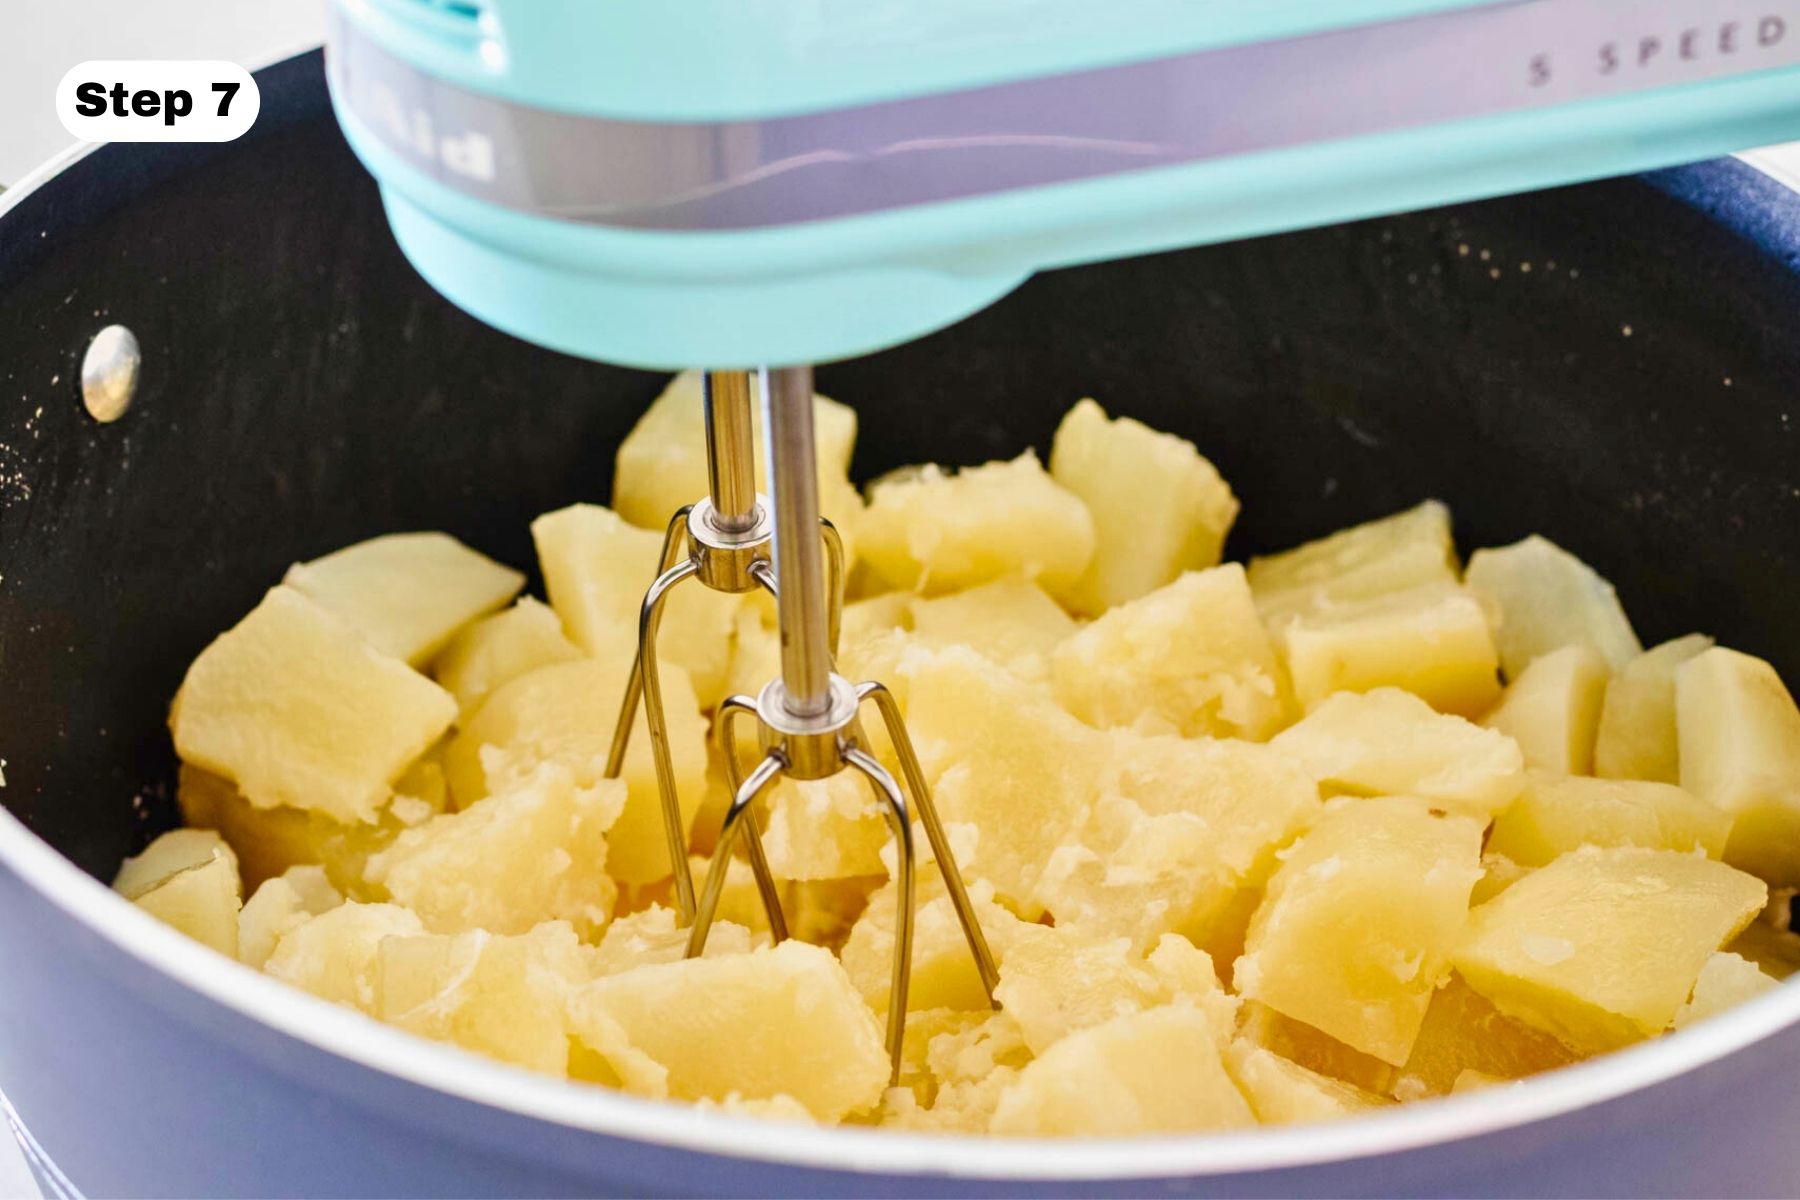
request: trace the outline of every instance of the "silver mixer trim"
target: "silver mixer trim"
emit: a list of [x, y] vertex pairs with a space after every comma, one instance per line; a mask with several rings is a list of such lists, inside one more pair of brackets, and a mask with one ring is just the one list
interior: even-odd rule
[[582, 116], [516, 104], [445, 82], [391, 55], [338, 14], [327, 55], [332, 94], [368, 135], [443, 185], [492, 204], [536, 215], [601, 226], [673, 230], [749, 229], [828, 219], [1616, 96], [1772, 70], [1800, 63], [1800, 0], [1514, 0], [1088, 71], [790, 117], [717, 123], [657, 123]]

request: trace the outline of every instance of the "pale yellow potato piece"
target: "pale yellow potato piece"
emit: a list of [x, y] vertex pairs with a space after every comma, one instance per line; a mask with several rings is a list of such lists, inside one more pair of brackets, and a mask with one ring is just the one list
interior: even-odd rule
[[238, 956], [238, 917], [241, 906], [241, 887], [234, 860], [225, 850], [216, 850], [206, 861], [181, 869], [133, 897], [132, 902], [155, 918], [224, 955]]
[[1439, 710], [1471, 716], [1487, 711], [1499, 694], [1496, 651], [1486, 611], [1468, 590], [1451, 583], [1434, 583], [1321, 608], [1277, 623], [1273, 633], [1300, 703], [1309, 708], [1338, 691], [1364, 692], [1391, 685], [1414, 692]]
[[1649, 649], [1620, 668], [1607, 687], [1594, 747], [1594, 774], [1606, 778], [1637, 779], [1675, 784], [1680, 781], [1674, 673], [1679, 666], [1714, 645], [1713, 638], [1693, 633]]
[[364, 868], [367, 858], [387, 845], [406, 828], [432, 816], [442, 805], [441, 794], [433, 801], [399, 796], [382, 809], [378, 823], [343, 823], [317, 812], [287, 807], [259, 808], [251, 804], [231, 782], [184, 762], [179, 771], [178, 798], [184, 820], [192, 827], [218, 831], [238, 852], [244, 887], [253, 893], [267, 880], [281, 876], [296, 866], [318, 864], [335, 889], [354, 899], [369, 901], [387, 898], [365, 881]]
[[[988, 1009], [988, 1001], [960, 920], [935, 871], [918, 871], [908, 1002], [908, 1013], [937, 1009], [971, 1011]], [[875, 892], [851, 928], [839, 957], [850, 981], [873, 1011], [885, 1015], [889, 1008], [897, 908], [897, 890], [891, 882]], [[1032, 928], [993, 901], [990, 886], [980, 882], [969, 889], [974, 909], [991, 953], [1002, 963], [1016, 938]]]
[[1481, 861], [1482, 875], [1473, 888], [1470, 900], [1471, 907], [1484, 903], [1498, 895], [1532, 869], [1520, 864], [1502, 854], [1496, 853], [1491, 850], [1484, 851]]
[[[1057, 910], [1059, 922], [1077, 922], [1128, 911], [1148, 922], [1133, 932], [1148, 944], [1157, 934], [1202, 922], [1243, 884], [1263, 854], [1297, 831], [1318, 805], [1316, 788], [1294, 767], [1266, 748], [1243, 743], [1145, 737], [1126, 731], [1094, 731], [998, 666], [962, 648], [907, 654], [901, 670], [909, 695], [908, 723], [944, 820], [975, 826], [979, 833], [973, 861], [963, 864], [965, 876], [988, 879], [1026, 914]], [[1102, 858], [1122, 854], [1125, 870], [1109, 873]]]
[[[640, 612], [646, 593], [658, 575], [663, 535], [631, 525], [610, 509], [587, 504], [577, 504], [539, 516], [531, 526], [550, 603], [570, 639], [588, 653], [627, 668], [637, 648]], [[723, 695], [731, 651], [731, 639], [743, 597], [714, 591], [691, 579], [667, 593], [658, 645], [661, 663], [684, 668], [703, 707], [709, 708]]]
[[361, 632], [373, 645], [417, 667], [423, 666], [467, 623], [506, 605], [522, 589], [525, 576], [484, 556], [442, 532], [384, 534], [289, 568], [282, 583], [302, 592]]
[[1386, 1095], [1392, 1091], [1400, 1073], [1395, 1066], [1354, 1049], [1308, 1024], [1286, 1016], [1267, 1006], [1248, 999], [1240, 1008], [1239, 1035], [1268, 1050], [1317, 1074], [1334, 1079], [1371, 1094]]
[[320, 812], [342, 822], [374, 822], [398, 775], [445, 731], [456, 714], [452, 696], [399, 660], [371, 645], [349, 625], [297, 590], [277, 586], [239, 624], [213, 641], [189, 667], [169, 723], [181, 759], [235, 782], [251, 803], [267, 809], [282, 805]]
[[1470, 891], [1479, 874], [1481, 824], [1467, 817], [1442, 815], [1409, 797], [1339, 801], [1287, 852], [1250, 927], [1245, 954], [1234, 967], [1234, 980], [1241, 994], [1324, 1031], [1357, 1050], [1397, 1066], [1405, 1062], [1462, 929]]
[[890, 1067], [878, 1021], [829, 951], [791, 941], [747, 954], [646, 966], [596, 980], [578, 992], [570, 1009], [577, 1035], [585, 1041], [590, 1009], [616, 1024], [630, 1047], [666, 1070], [667, 1095], [678, 1099], [723, 1098], [734, 1093], [751, 1100], [785, 1094], [799, 1101], [818, 1120], [831, 1122], [879, 1103]]
[[1206, 1012], [1188, 1005], [1169, 1005], [1118, 1017], [1068, 1036], [1025, 1066], [1000, 1098], [989, 1128], [995, 1134], [1026, 1136], [1106, 1136], [1229, 1129], [1254, 1125], [1255, 1117], [1222, 1064], [1219, 1032]]
[[1273, 869], [1273, 853], [1299, 833], [1320, 811], [1318, 788], [1302, 769], [1267, 747], [1239, 741], [1141, 736], [1121, 729], [1085, 751], [1095, 774], [1091, 807], [1076, 842], [1053, 850], [1035, 892], [1061, 926], [1077, 927], [1108, 936], [1127, 936], [1144, 948], [1172, 931], [1211, 947], [1237, 916], [1233, 904], [1240, 891], [1259, 886]]
[[1191, 1004], [1207, 1013], [1222, 1040], [1235, 1027], [1237, 1003], [1222, 990], [1207, 955], [1177, 935], [1165, 935], [1148, 957], [1136, 951], [1128, 938], [1099, 939], [1062, 928], [1023, 926], [1008, 939], [995, 998], [1019, 1025], [1027, 1049], [1040, 1056], [1064, 1037], [1127, 1012], [1138, 1011], [1178, 1001]]
[[582, 652], [565, 634], [560, 620], [552, 609], [528, 595], [508, 609], [474, 622], [460, 631], [433, 662], [433, 677], [455, 697], [465, 720], [491, 692], [511, 680], [538, 668], [581, 658]]
[[1078, 629], [1077, 623], [1037, 584], [1021, 577], [1008, 577], [936, 599], [915, 599], [910, 606], [910, 621], [917, 641], [929, 645], [964, 645], [1034, 682], [1047, 679], [1051, 652]]
[[1264, 741], [1292, 719], [1294, 703], [1284, 673], [1257, 612], [1242, 567], [1235, 563], [1186, 574], [1159, 588], [1114, 608], [1060, 643], [1051, 660], [1056, 699], [1078, 717], [1099, 728], [1130, 727], [1141, 733], [1233, 737]]
[[1788, 927], [1789, 901], [1786, 896], [1778, 896], [1762, 914], [1728, 945], [1727, 949], [1753, 962], [1766, 973], [1778, 980], [1785, 980], [1800, 973], [1800, 935]]
[[1471, 1069], [1460, 1072], [1450, 1088], [1451, 1094], [1462, 1094], [1510, 1083], [1515, 1081]]
[[134, 900], [174, 875], [194, 867], [204, 865], [221, 856], [228, 859], [234, 875], [240, 870], [236, 853], [218, 833], [210, 829], [181, 828], [169, 831], [157, 837], [139, 854], [123, 861], [113, 881], [112, 888], [126, 898]]
[[1458, 582], [1449, 510], [1438, 501], [1428, 500], [1410, 509], [1344, 529], [1281, 553], [1249, 560], [1248, 579], [1260, 611], [1272, 625], [1299, 614], [1431, 584]]
[[[467, 809], [489, 793], [530, 778], [545, 762], [564, 766], [579, 786], [591, 786], [602, 778], [627, 674], [627, 660], [616, 655], [544, 667], [513, 680], [493, 693], [445, 750], [445, 767], [457, 806]], [[607, 835], [607, 870], [620, 883], [649, 884], [672, 873], [647, 727], [641, 707], [622, 773], [628, 793], [624, 810]], [[704, 797], [706, 765], [705, 722], [684, 672], [670, 664], [660, 672], [675, 780], [687, 830]]]
[[1509, 805], [1525, 784], [1523, 756], [1513, 739], [1453, 715], [1437, 713], [1416, 696], [1392, 687], [1366, 693], [1335, 695], [1270, 742], [1270, 748], [1300, 765], [1311, 777], [1330, 790], [1359, 795], [1414, 795], [1474, 816], [1485, 817]]
[[1393, 1093], [1404, 1100], [1453, 1093], [1460, 1078], [1472, 1071], [1496, 1079], [1517, 1079], [1577, 1062], [1578, 1056], [1552, 1036], [1504, 1014], [1453, 972], [1433, 994], [1420, 1032], [1394, 1086]]
[[1778, 986], [1779, 981], [1763, 971], [1754, 963], [1734, 953], [1721, 951], [1709, 957], [1700, 972], [1690, 998], [1675, 1015], [1672, 1026], [1679, 1029], [1719, 1014]]
[[[661, 533], [677, 510], [707, 497], [709, 485], [703, 417], [702, 377], [699, 371], [686, 371], [674, 377], [621, 443], [615, 458], [613, 508], [632, 524]], [[857, 414], [849, 406], [815, 394], [813, 411], [822, 512], [852, 538], [862, 501], [847, 479], [858, 428]], [[767, 494], [766, 462], [760, 398], [754, 398], [752, 409], [757, 487]]]
[[1453, 964], [1467, 982], [1507, 1014], [1552, 1034], [1582, 1054], [1612, 1050], [1666, 1030], [1689, 995], [1706, 960], [1752, 920], [1768, 895], [1764, 883], [1742, 872], [1694, 854], [1635, 847], [1576, 850], [1535, 871], [1472, 913]]
[[1331, 1120], [1370, 1112], [1392, 1104], [1387, 1098], [1310, 1070], [1244, 1038], [1236, 1038], [1223, 1050], [1223, 1061], [1229, 1075], [1242, 1093], [1260, 1124], [1288, 1124]]
[[244, 904], [238, 915], [238, 959], [248, 965], [261, 969], [282, 937], [310, 919], [340, 905], [344, 898], [330, 883], [322, 867], [308, 865], [295, 867], [285, 874], [266, 880]]
[[1611, 671], [1603, 658], [1586, 644], [1574, 644], [1543, 654], [1532, 660], [1507, 687], [1499, 704], [1482, 723], [1511, 737], [1518, 743], [1528, 767], [1569, 775], [1587, 775], [1592, 773], [1595, 736]]
[[[682, 961], [685, 957], [690, 930], [678, 924], [675, 911], [661, 904], [615, 919], [607, 928], [589, 961], [593, 977], [617, 974], [642, 966]], [[747, 954], [755, 945], [751, 930], [742, 924], [717, 918], [710, 930], [704, 953], [707, 957]]]
[[844, 771], [824, 781], [786, 782], [778, 785], [766, 802], [764, 824], [764, 848], [773, 874], [784, 880], [826, 880], [880, 873], [883, 869], [880, 853], [892, 833], [883, 805], [877, 802], [868, 780], [855, 771]]
[[430, 931], [445, 935], [479, 928], [495, 934], [522, 935], [542, 921], [567, 921], [585, 939], [594, 940], [612, 918], [618, 887], [606, 872], [607, 830], [616, 823], [626, 803], [626, 786], [622, 780], [601, 780], [579, 787], [566, 767], [548, 762], [529, 777], [460, 812], [443, 814], [400, 834], [390, 846], [368, 859], [366, 876], [398, 903], [414, 911]]
[[966, 1133], [985, 1133], [1001, 1096], [1031, 1057], [1011, 1016], [1003, 1011], [966, 1012], [942, 1009], [908, 1015], [900, 1086], [886, 1091], [878, 1118], [879, 1124], [906, 1129]]
[[963, 863], [965, 874], [989, 879], [999, 893], [1028, 910], [1037, 905], [1037, 884], [1056, 849], [1074, 841], [1091, 799], [1092, 765], [1082, 748], [1095, 746], [1100, 736], [1001, 667], [964, 648], [953, 647], [933, 652], [911, 652], [904, 658], [908, 727], [943, 820], [972, 825], [981, 831], [976, 863]]
[[1608, 780], [1531, 773], [1522, 794], [1496, 819], [1486, 849], [1527, 867], [1539, 867], [1580, 846], [1638, 846], [1684, 851], [1698, 850], [1713, 859], [1721, 857], [1733, 822], [1729, 815], [1673, 785], [1635, 780]]
[[1509, 680], [1517, 678], [1533, 658], [1576, 643], [1594, 650], [1616, 671], [1643, 652], [1612, 586], [1580, 559], [1541, 536], [1533, 535], [1506, 547], [1478, 550], [1471, 556], [1465, 577], [1467, 586], [1497, 608], [1500, 615], [1496, 634], [1501, 666]]
[[934, 465], [874, 482], [869, 491], [869, 505], [860, 521], [858, 546], [864, 567], [886, 587], [934, 595], [957, 591], [1008, 576], [1024, 576], [1055, 592], [1075, 582], [1095, 553], [1094, 521], [1083, 501], [1050, 478], [1032, 451], [1015, 459], [949, 473]]
[[1675, 671], [1681, 784], [1697, 797], [1731, 814], [1734, 820], [1724, 860], [1779, 886], [1800, 886], [1800, 707], [1767, 661], [1716, 646], [1687, 661]]
[[559, 1077], [568, 1074], [570, 1051], [567, 1011], [571, 992], [591, 979], [591, 965], [569, 924], [554, 920], [517, 935], [503, 936], [476, 929], [454, 935], [391, 936], [380, 942], [374, 966], [375, 1016], [409, 1032], [454, 1044], [516, 1066]]
[[1188, 441], [1125, 417], [1110, 419], [1096, 402], [1084, 398], [1067, 412], [1053, 437], [1049, 469], [1053, 480], [1080, 498], [1092, 515], [1096, 537], [1093, 557], [1079, 577], [1061, 588], [1058, 595], [1074, 611], [1092, 616], [1155, 590], [1187, 571], [1208, 568], [1220, 562], [1223, 544], [1239, 510], [1239, 502], [1215, 467]]
[[376, 1015], [376, 971], [381, 943], [388, 937], [423, 934], [425, 930], [415, 913], [393, 904], [363, 904], [351, 901], [318, 915], [282, 936], [264, 965], [265, 973], [323, 998]]

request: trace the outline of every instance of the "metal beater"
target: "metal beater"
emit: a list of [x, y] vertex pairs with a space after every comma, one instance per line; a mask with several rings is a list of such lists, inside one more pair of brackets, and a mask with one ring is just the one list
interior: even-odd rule
[[[781, 780], [820, 781], [850, 768], [868, 779], [896, 837], [897, 910], [887, 1029], [892, 1081], [899, 1081], [910, 975], [915, 891], [915, 855], [907, 792], [918, 812], [991, 1005], [997, 971], [892, 692], [876, 681], [853, 684], [834, 671], [833, 654], [841, 596], [841, 557], [830, 590], [821, 547], [834, 544], [811, 534], [820, 525], [810, 366], [796, 366], [762, 372], [774, 508], [774, 580], [762, 569], [763, 583], [776, 594], [782, 672], [756, 696], [734, 695], [721, 702], [713, 731], [725, 760], [733, 795], [694, 916], [687, 948], [689, 958], [702, 953], [721, 897], [738, 835], [747, 831], [752, 864], [761, 858], [753, 806]], [[872, 699], [898, 757], [907, 791], [868, 749], [858, 719], [863, 704]], [[747, 714], [757, 720], [764, 757], [746, 778], [740, 772], [733, 735], [736, 721]], [[761, 891], [774, 928], [780, 899], [766, 886]]]

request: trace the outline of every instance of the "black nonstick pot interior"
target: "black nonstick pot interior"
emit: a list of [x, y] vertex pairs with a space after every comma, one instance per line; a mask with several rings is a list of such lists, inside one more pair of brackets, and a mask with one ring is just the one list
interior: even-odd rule
[[[1198, 441], [1244, 499], [1231, 553], [1267, 550], [1436, 495], [1451, 503], [1464, 549], [1544, 531], [1614, 579], [1646, 643], [1700, 628], [1800, 679], [1800, 433], [1789, 422], [1800, 384], [1799, 200], [1743, 166], [1723, 164], [1047, 274], [985, 313], [910, 346], [820, 370], [820, 388], [859, 409], [858, 477], [920, 459], [968, 464], [1046, 444], [1060, 414], [1081, 395]], [[612, 452], [663, 380], [546, 352], [481, 326], [430, 291], [395, 250], [375, 190], [332, 123], [316, 53], [263, 73], [264, 113], [254, 134], [229, 146], [108, 146], [25, 198], [0, 224], [0, 800], [87, 870], [106, 878], [123, 855], [173, 818], [166, 706], [189, 660], [296, 560], [384, 531], [440, 527], [520, 567], [530, 567], [529, 518], [570, 501], [609, 499]], [[100, 427], [82, 409], [76, 380], [87, 339], [111, 321], [130, 326], [144, 345], [143, 385], [124, 420]]]

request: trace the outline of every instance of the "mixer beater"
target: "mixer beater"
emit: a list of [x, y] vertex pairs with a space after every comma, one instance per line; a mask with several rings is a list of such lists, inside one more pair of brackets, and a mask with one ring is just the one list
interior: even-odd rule
[[[761, 845], [755, 807], [781, 780], [820, 781], [850, 769], [867, 779], [896, 840], [895, 878], [897, 906], [887, 1034], [892, 1080], [899, 1079], [910, 977], [916, 865], [909, 801], [925, 832], [991, 1004], [997, 971], [892, 692], [876, 681], [853, 684], [834, 670], [844, 579], [843, 549], [836, 529], [819, 515], [811, 367], [800, 366], [762, 372], [773, 506], [754, 491], [754, 456], [748, 372], [708, 372], [703, 393], [710, 495], [674, 514], [668, 529], [658, 576], [646, 594], [640, 614], [638, 655], [627, 686], [608, 762], [609, 777], [620, 772], [640, 698], [646, 713], [681, 917], [690, 927], [687, 956], [702, 954], [721, 898], [737, 842], [742, 838], [774, 940], [788, 936], [779, 894]], [[732, 695], [719, 704], [714, 731], [732, 795], [702, 892], [694, 896], [657, 672], [656, 639], [667, 594], [690, 577], [728, 594], [766, 589], [776, 601], [782, 672], [756, 696]], [[869, 749], [859, 721], [862, 706], [872, 701], [897, 756], [905, 788]], [[764, 757], [746, 777], [738, 760], [734, 730], [743, 717], [755, 718]]]

